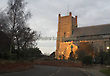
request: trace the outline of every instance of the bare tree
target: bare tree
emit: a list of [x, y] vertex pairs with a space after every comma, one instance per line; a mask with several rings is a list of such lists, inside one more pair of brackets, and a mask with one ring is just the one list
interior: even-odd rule
[[0, 30], [4, 31], [8, 30], [8, 36], [9, 36], [11, 40], [11, 44], [10, 44], [11, 46], [10, 51], [18, 50], [18, 51], [27, 49], [28, 48], [32, 48], [36, 45], [36, 41], [39, 37], [40, 35], [35, 31], [34, 31], [28, 27], [27, 22], [29, 18], [30, 20], [31, 14], [30, 12], [26, 12], [25, 9], [25, 7], [27, 3], [23, 0], [9, 0], [8, 5], [7, 13], [1, 12], [0, 15]]
[[[31, 13], [30, 12], [26, 12], [25, 9], [25, 7], [27, 3], [23, 0], [9, 0], [8, 4], [8, 8], [5, 10], [0, 12], [0, 33], [1, 31], [6, 35], [7, 35], [8, 40], [9, 38], [9, 45], [10, 50], [1, 49], [3, 50], [1, 51], [0, 52], [5, 51], [7, 55], [8, 54], [10, 53], [9, 57], [10, 56], [11, 58], [12, 52], [15, 56], [15, 57], [19, 58], [21, 57], [25, 57], [20, 55], [24, 55], [28, 53], [29, 53], [30, 56], [31, 52], [33, 53], [32, 54], [40, 51], [40, 50], [35, 48], [37, 48], [37, 39], [40, 38], [40, 35], [37, 31], [33, 31], [30, 27], [29, 28], [27, 23], [28, 19], [32, 18], [31, 17]], [[35, 51], [32, 51], [33, 49]], [[38, 54], [40, 54], [39, 52]]]
[[31, 30], [27, 25], [27, 20], [31, 17], [31, 13], [30, 12], [26, 12], [25, 10], [25, 6], [27, 3], [23, 1], [25, 0], [9, 0], [8, 4], [9, 8], [7, 15], [8, 15], [9, 22], [10, 26], [9, 24], [11, 33], [11, 38], [13, 42], [12, 47], [13, 45], [14, 49], [21, 50], [28, 48], [35, 46], [34, 45], [33, 43], [37, 40], [39, 36], [36, 32]]

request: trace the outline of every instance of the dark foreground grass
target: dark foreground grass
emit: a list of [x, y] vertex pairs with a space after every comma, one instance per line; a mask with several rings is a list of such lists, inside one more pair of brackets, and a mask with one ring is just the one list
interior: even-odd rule
[[99, 71], [103, 73], [107, 76], [110, 76], [110, 68], [108, 69], [103, 69]]

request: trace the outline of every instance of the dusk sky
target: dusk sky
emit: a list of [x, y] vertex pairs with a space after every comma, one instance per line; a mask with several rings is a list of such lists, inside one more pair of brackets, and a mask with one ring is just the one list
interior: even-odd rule
[[[64, 16], [69, 14], [67, 13], [71, 11], [73, 16], [77, 15], [78, 17], [78, 26], [80, 27], [96, 25], [103, 24], [109, 24], [110, 22], [110, 0], [24, 0], [29, 3], [27, 4], [26, 9], [27, 9], [32, 13], [32, 17], [29, 21], [29, 26], [34, 30], [41, 32], [43, 37], [47, 36], [52, 37], [54, 36], [55, 38], [57, 35], [58, 17], [57, 17], [59, 13]], [[39, 41], [38, 42], [38, 46], [43, 53], [48, 54], [49, 54], [56, 50], [56, 41], [54, 40], [41, 40]], [[8, 0], [0, 0], [0, 11], [5, 9], [7, 8], [7, 4]]]

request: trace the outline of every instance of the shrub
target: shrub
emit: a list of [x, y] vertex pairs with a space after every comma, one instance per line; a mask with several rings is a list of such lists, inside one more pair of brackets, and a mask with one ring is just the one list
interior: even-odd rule
[[97, 65], [98, 64], [103, 64], [110, 65], [110, 58], [109, 60], [110, 56], [110, 51], [108, 52], [101, 52], [95, 57]]
[[33, 58], [31, 59], [36, 58], [40, 58], [42, 55], [41, 51], [37, 48], [31, 48], [21, 51], [20, 52], [20, 57], [24, 57], [22, 58], [27, 59]]
[[82, 58], [82, 63], [88, 65], [88, 64], [92, 64], [92, 56], [86, 56]]

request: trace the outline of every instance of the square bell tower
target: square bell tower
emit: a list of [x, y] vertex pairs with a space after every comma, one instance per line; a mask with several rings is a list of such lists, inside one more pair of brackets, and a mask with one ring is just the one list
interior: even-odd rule
[[56, 59], [58, 56], [59, 51], [60, 53], [59, 46], [60, 48], [60, 43], [64, 41], [61, 40], [64, 38], [68, 38], [72, 36], [70, 35], [72, 35], [75, 28], [77, 28], [77, 16], [73, 17], [71, 12], [70, 11], [69, 15], [65, 16], [61, 16], [61, 14], [58, 15], [58, 30], [57, 35], [56, 48]]

